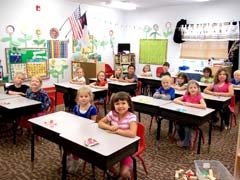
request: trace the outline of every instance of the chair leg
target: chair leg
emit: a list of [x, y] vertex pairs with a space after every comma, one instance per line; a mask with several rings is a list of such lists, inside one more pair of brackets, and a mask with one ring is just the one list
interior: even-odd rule
[[[199, 134], [199, 130], [196, 128], [195, 130], [194, 128], [195, 134], [192, 142], [192, 139], [191, 141], [191, 145], [190, 150], [193, 151], [195, 150], [196, 144]], [[202, 140], [202, 144], [206, 143], [205, 142], [205, 140], [203, 135], [203, 133], [201, 138]]]
[[136, 156], [139, 158], [141, 162], [143, 167], [146, 174], [147, 176], [148, 174], [148, 173], [145, 163], [143, 159], [140, 155]]
[[237, 125], [236, 119], [236, 115], [233, 111], [230, 116], [230, 128], [231, 128]]
[[149, 133], [151, 130], [153, 118], [155, 118], [157, 122], [157, 118], [159, 117], [152, 115], [151, 118], [149, 128]]

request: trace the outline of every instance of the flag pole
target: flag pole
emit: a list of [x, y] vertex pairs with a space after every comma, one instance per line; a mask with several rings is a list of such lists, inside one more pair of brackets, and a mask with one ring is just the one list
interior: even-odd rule
[[66, 39], [67, 37], [71, 31], [71, 28], [65, 36]]
[[59, 31], [61, 31], [61, 30], [68, 20], [68, 18], [67, 18], [60, 28]]

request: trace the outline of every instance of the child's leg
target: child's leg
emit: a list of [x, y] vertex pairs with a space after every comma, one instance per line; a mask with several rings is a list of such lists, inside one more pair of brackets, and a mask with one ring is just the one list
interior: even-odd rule
[[185, 134], [184, 127], [178, 124], [176, 124], [176, 127], [179, 139], [182, 141], [184, 140], [185, 136]]
[[183, 146], [189, 146], [190, 145], [191, 135], [191, 128], [187, 126], [186, 125], [184, 129], [185, 133], [185, 137], [183, 141]]
[[132, 162], [132, 158], [129, 156], [125, 158], [120, 162], [120, 174], [123, 179], [127, 179], [131, 177]]
[[228, 128], [229, 124], [230, 112], [230, 110], [228, 106], [220, 110], [220, 115], [222, 120], [224, 121], [226, 127], [227, 126]]

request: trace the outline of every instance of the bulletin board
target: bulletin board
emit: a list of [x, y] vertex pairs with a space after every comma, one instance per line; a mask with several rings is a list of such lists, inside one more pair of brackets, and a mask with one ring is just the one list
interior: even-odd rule
[[163, 64], [165, 61], [166, 63], [167, 53], [168, 39], [140, 39], [140, 49], [139, 58], [139, 62], [143, 64]]
[[26, 81], [34, 75], [38, 75], [42, 77], [40, 78], [47, 79], [49, 78], [48, 63], [48, 52], [46, 48], [28, 48], [14, 49], [6, 48], [5, 51], [6, 58], [7, 72], [9, 75], [9, 80], [12, 81], [14, 77], [16, 72], [21, 72], [25, 73], [26, 77]]
[[213, 57], [216, 59], [226, 59], [228, 56], [228, 41], [188, 41], [183, 43], [182, 43], [181, 47], [180, 58], [195, 59], [206, 59], [206, 60], [212, 57]]

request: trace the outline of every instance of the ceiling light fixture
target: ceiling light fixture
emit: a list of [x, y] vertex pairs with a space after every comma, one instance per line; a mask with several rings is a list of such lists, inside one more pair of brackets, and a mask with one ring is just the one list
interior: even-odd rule
[[136, 4], [126, 1], [113, 1], [109, 2], [104, 2], [104, 5], [111, 8], [115, 8], [125, 10], [135, 10], [136, 8]]

